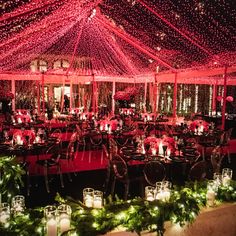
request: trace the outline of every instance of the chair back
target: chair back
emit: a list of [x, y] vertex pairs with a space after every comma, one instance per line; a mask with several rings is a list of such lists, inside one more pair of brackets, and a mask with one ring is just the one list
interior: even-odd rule
[[143, 172], [144, 172], [144, 177], [147, 183], [152, 186], [155, 186], [156, 182], [164, 180], [166, 176], [166, 173], [164, 165], [161, 162], [153, 160], [154, 161], [150, 161], [145, 164]]
[[214, 148], [211, 154], [211, 162], [214, 174], [215, 173], [219, 173], [221, 168], [221, 164], [224, 157], [224, 155], [222, 153], [220, 146], [218, 146]]
[[53, 159], [55, 161], [59, 161], [60, 157], [61, 148], [59, 144], [57, 143], [54, 144], [47, 148], [49, 149], [46, 150], [46, 154], [47, 156], [49, 155], [51, 159]]
[[111, 165], [114, 176], [118, 179], [126, 179], [128, 176], [128, 170], [126, 162], [117, 154], [115, 154], [114, 156], [113, 154], [111, 161]]
[[114, 155], [118, 153], [118, 148], [117, 144], [113, 138], [110, 138], [109, 141], [109, 153], [112, 155]]
[[69, 142], [68, 147], [67, 145], [66, 158], [68, 161], [69, 159], [72, 160], [74, 159], [76, 150], [77, 149], [76, 144], [76, 142]]
[[102, 134], [100, 132], [94, 131], [90, 133], [90, 138], [89, 136], [90, 140], [90, 143], [94, 146], [99, 146], [101, 145], [103, 140], [102, 139]]
[[106, 145], [102, 144], [102, 149], [104, 153], [107, 160], [110, 160], [110, 155], [107, 149]]
[[62, 131], [60, 129], [56, 129], [52, 132], [51, 133], [49, 136], [51, 138], [55, 138], [57, 141], [57, 143], [60, 143], [62, 139]]
[[189, 180], [194, 181], [200, 181], [205, 179], [207, 174], [207, 163], [204, 161], [200, 161], [196, 163], [191, 167], [191, 168], [189, 172]]

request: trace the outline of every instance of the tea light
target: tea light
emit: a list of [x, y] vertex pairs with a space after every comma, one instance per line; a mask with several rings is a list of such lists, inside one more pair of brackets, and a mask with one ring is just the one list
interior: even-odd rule
[[203, 133], [204, 130], [204, 126], [202, 125], [200, 125], [199, 130], [198, 128], [199, 133]]
[[7, 203], [1, 203], [0, 210], [0, 223], [4, 224], [8, 223], [7, 222], [10, 218], [10, 205]]
[[155, 156], [157, 152], [156, 148], [152, 148], [151, 151], [153, 156]]
[[57, 211], [58, 209], [59, 221], [59, 226], [61, 234], [64, 232], [68, 231], [70, 228], [71, 209], [72, 208], [68, 205], [62, 204], [63, 205], [59, 205]]
[[94, 196], [93, 207], [96, 208], [102, 208], [103, 204], [103, 195], [102, 191], [100, 191], [96, 190], [95, 192], [94, 190]]
[[105, 124], [105, 131], [108, 131], [108, 124]]
[[44, 212], [46, 220], [46, 235], [49, 236], [57, 236], [57, 224], [56, 217], [57, 213], [56, 208], [55, 206], [46, 206], [44, 210]]
[[172, 150], [168, 149], [167, 150], [166, 156], [169, 157], [171, 153], [171, 151]]
[[16, 144], [20, 145], [21, 143], [21, 137], [22, 136], [18, 135], [16, 137]]
[[146, 186], [145, 189], [145, 199], [148, 201], [154, 201], [155, 197], [155, 187], [150, 186]]
[[93, 207], [94, 197], [94, 189], [90, 188], [85, 188], [83, 191], [83, 199], [84, 205], [87, 207], [91, 207], [89, 208]]
[[232, 178], [233, 172], [233, 170], [229, 168], [224, 168], [222, 171], [222, 182], [223, 186], [227, 186], [229, 185]]
[[14, 214], [19, 214], [23, 212], [24, 210], [25, 204], [25, 200], [24, 196], [20, 195], [16, 195], [16, 196], [12, 198], [12, 209]]

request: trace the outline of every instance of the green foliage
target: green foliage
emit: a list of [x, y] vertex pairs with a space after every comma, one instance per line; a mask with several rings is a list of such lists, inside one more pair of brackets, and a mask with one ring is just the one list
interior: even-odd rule
[[[200, 183], [196, 182], [194, 183], [188, 183], [183, 187], [175, 186], [171, 194], [170, 200], [166, 202], [157, 200], [149, 202], [140, 198], [135, 198], [128, 201], [124, 201], [117, 198], [114, 201], [109, 197], [104, 207], [100, 209], [94, 209], [85, 207], [82, 203], [71, 198], [62, 199], [58, 194], [55, 199], [60, 203], [71, 205], [72, 210], [71, 225], [71, 229], [69, 232], [65, 232], [62, 236], [67, 236], [70, 232], [74, 232], [79, 236], [91, 236], [102, 235], [117, 228], [129, 231], [133, 231], [140, 235], [142, 231], [156, 232], [156, 234], [160, 236], [164, 234], [164, 221], [170, 221], [182, 225], [193, 222], [196, 217], [199, 213], [201, 208], [206, 205], [207, 182]], [[25, 215], [12, 216], [10, 221], [8, 227], [0, 226], [0, 235], [13, 236], [11, 235], [33, 236], [31, 235], [38, 236], [44, 235], [45, 229], [44, 227], [45, 223], [43, 219], [43, 208], [26, 211]], [[217, 198], [218, 201], [231, 202], [235, 202], [236, 198], [236, 182], [232, 180], [230, 186], [224, 187], [223, 186], [218, 189]]]
[[0, 158], [0, 193], [2, 196], [2, 201], [6, 201], [12, 197], [10, 196], [13, 196], [19, 193], [20, 187], [24, 186], [23, 185], [22, 176], [25, 173], [23, 168], [16, 162], [15, 157], [12, 157], [4, 156]]

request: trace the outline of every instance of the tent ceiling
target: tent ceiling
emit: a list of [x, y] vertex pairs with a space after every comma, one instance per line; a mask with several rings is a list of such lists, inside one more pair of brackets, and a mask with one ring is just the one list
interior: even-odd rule
[[[195, 69], [200, 66], [219, 67], [226, 64], [231, 66], [236, 64], [236, 26], [235, 22], [236, 14], [236, 6], [234, 1], [206, 0], [148, 0], [122, 0], [118, 1], [114, 0], [94, 1], [85, 0], [81, 1], [73, 0], [49, 0], [45, 1], [35, 0], [12, 1], [5, 1], [0, 20], [0, 70], [3, 72], [29, 69], [29, 62], [35, 58], [51, 58], [55, 54], [55, 59], [60, 55], [69, 55], [70, 67], [66, 73], [76, 67], [76, 74], [113, 75], [117, 76], [142, 74], [148, 71], [155, 72], [158, 68], [160, 72], [171, 69], [171, 71], [189, 68]], [[82, 58], [89, 59], [89, 63], [77, 62]]]

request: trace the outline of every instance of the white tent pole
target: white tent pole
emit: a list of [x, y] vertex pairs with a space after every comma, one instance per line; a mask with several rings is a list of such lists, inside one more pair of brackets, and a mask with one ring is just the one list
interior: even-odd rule
[[177, 112], [177, 71], [175, 74], [174, 87], [173, 102], [173, 117], [176, 118]]
[[217, 81], [216, 79], [216, 83], [213, 84], [212, 99], [212, 112], [210, 113], [215, 112], [216, 112], [216, 103], [217, 89]]
[[114, 97], [116, 89], [116, 84], [115, 79], [112, 84], [112, 115], [114, 115], [115, 111], [115, 102]]
[[16, 100], [15, 95], [16, 97], [15, 90], [15, 79], [12, 79], [11, 82], [11, 91], [14, 96], [14, 98], [12, 100], [12, 110], [15, 111], [15, 110], [16, 106], [15, 108], [16, 102], [15, 103]]
[[63, 78], [63, 83], [61, 93], [61, 103], [60, 112], [63, 112], [64, 104], [64, 98], [65, 90], [64, 92], [65, 88], [65, 75]]
[[144, 97], [144, 102], [143, 100], [144, 108], [144, 112], [146, 112], [146, 104], [147, 90], [147, 80], [145, 77], [145, 84]]
[[73, 85], [71, 77], [70, 80], [70, 104], [69, 108], [70, 112], [72, 110], [72, 106], [73, 92]]

